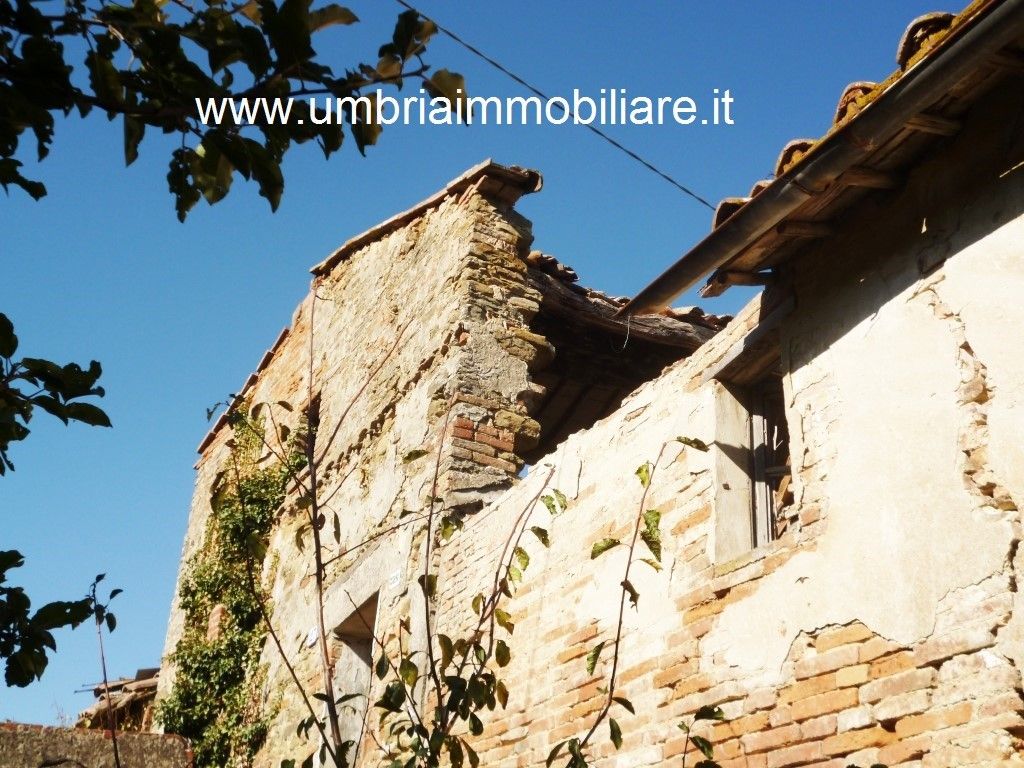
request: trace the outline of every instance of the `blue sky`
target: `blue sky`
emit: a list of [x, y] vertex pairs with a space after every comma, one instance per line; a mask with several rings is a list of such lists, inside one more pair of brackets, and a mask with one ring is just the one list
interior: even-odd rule
[[[0, 549], [20, 548], [28, 565], [12, 574], [37, 603], [80, 596], [98, 571], [125, 591], [113, 605], [120, 624], [106, 647], [113, 677], [159, 663], [193, 482], [195, 448], [206, 431], [205, 408], [238, 388], [278, 333], [309, 286], [308, 269], [344, 240], [422, 199], [483, 158], [537, 168], [545, 177], [544, 190], [517, 205], [534, 224], [535, 246], [574, 266], [587, 285], [620, 295], [635, 293], [708, 232], [710, 212], [580, 127], [391, 127], [363, 159], [349, 142], [326, 164], [316, 147], [297, 147], [286, 162], [286, 192], [278, 213], [239, 179], [225, 202], [196, 208], [183, 226], [177, 222], [164, 177], [171, 144], [161, 136], [146, 139], [137, 164], [123, 168], [121, 126], [95, 114], [84, 120], [60, 120], [51, 157], [29, 170], [46, 181], [50, 195], [37, 203], [16, 191], [0, 199], [0, 309], [15, 322], [23, 354], [62, 361], [100, 359], [113, 430], [65, 427], [39, 416], [29, 440], [12, 451], [17, 471], [0, 480]], [[707, 97], [713, 88], [732, 90], [735, 126], [609, 127], [608, 132], [711, 201], [747, 193], [753, 182], [770, 175], [780, 148], [791, 138], [819, 136], [828, 129], [841, 90], [851, 80], [882, 80], [895, 66], [896, 43], [910, 19], [930, 10], [952, 10], [924, 0], [796, 1], [751, 3], [745, 0], [569, 3], [532, 0], [485, 2], [424, 0], [419, 7], [551, 95], [621, 87], [636, 95]], [[99, 678], [95, 634], [83, 629], [58, 635], [59, 651], [42, 681], [25, 690], [0, 688], [0, 719], [47, 723], [75, 714], [92, 700], [74, 690]], [[325, 31], [316, 49], [339, 68], [375, 58], [377, 46], [389, 38], [398, 4], [350, 0], [361, 24]], [[517, 85], [442, 36], [430, 46], [427, 62], [465, 74], [472, 95], [526, 95]], [[714, 313], [734, 312], [746, 294], [732, 292], [703, 306]], [[700, 303], [691, 294], [678, 303]]]

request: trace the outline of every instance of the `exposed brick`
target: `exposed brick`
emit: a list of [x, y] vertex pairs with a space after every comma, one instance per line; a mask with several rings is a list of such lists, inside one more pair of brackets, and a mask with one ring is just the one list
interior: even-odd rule
[[820, 739], [833, 734], [837, 732], [837, 716], [832, 714], [806, 721], [800, 724], [800, 738], [805, 741], [815, 739]]
[[799, 551], [796, 547], [787, 547], [771, 552], [763, 561], [765, 574], [771, 573], [785, 563]]
[[674, 687], [685, 679], [695, 674], [698, 669], [698, 663], [696, 659], [691, 659], [671, 666], [658, 672], [653, 679], [653, 684], [655, 688], [668, 687]]
[[821, 519], [821, 509], [816, 505], [806, 505], [799, 511], [799, 520], [801, 525], [804, 526], [814, 523]]
[[861, 644], [859, 651], [859, 661], [863, 663], [871, 661], [881, 656], [896, 650], [899, 646], [881, 637], [875, 637]]
[[712, 679], [705, 674], [698, 674], [685, 679], [666, 685], [672, 689], [674, 698], [683, 698], [698, 693], [710, 690], [714, 684]]
[[820, 652], [826, 652], [836, 647], [866, 640], [873, 637], [873, 633], [861, 623], [855, 623], [849, 625], [826, 630], [820, 633], [815, 640], [815, 647]]
[[857, 690], [853, 689], [843, 689], [813, 696], [793, 703], [792, 708], [794, 719], [799, 721], [825, 714], [836, 712], [854, 706], [858, 700]]
[[1021, 694], [1014, 690], [984, 701], [976, 703], [975, 718], [983, 718], [990, 717], [1010, 712], [1024, 712], [1024, 700], [1022, 700]]
[[746, 752], [750, 753], [765, 752], [787, 744], [799, 741], [800, 735], [800, 730], [796, 723], [778, 728], [744, 735], [740, 740]]
[[955, 706], [918, 715], [910, 716], [897, 721], [895, 731], [898, 737], [902, 739], [919, 734], [939, 730], [968, 722], [971, 718], [972, 708], [969, 703], [964, 702]]
[[511, 452], [514, 450], [514, 442], [510, 439], [504, 439], [481, 433], [476, 434], [476, 442], [493, 447], [500, 451]]
[[813, 677], [844, 667], [857, 664], [859, 652], [857, 645], [844, 645], [819, 654], [810, 656], [800, 660], [796, 663], [795, 674], [798, 679]]
[[875, 717], [882, 722], [892, 721], [908, 715], [924, 712], [931, 704], [931, 690], [924, 689], [901, 694], [883, 699], [875, 704], [874, 711]]
[[821, 743], [817, 742], [810, 742], [772, 752], [767, 755], [767, 768], [783, 768], [812, 762], [821, 759], [823, 755]]
[[894, 734], [877, 725], [868, 728], [844, 732], [828, 738], [822, 742], [823, 751], [829, 755], [840, 755], [872, 747], [879, 747], [893, 742], [897, 738]]
[[995, 638], [992, 632], [986, 627], [976, 626], [954, 631], [937, 637], [931, 638], [916, 649], [916, 655], [921, 663], [931, 664], [965, 653], [988, 647], [994, 644]]
[[455, 436], [452, 441], [452, 445], [465, 450], [480, 453], [490, 456], [497, 456], [497, 451], [493, 447], [482, 445], [474, 440], [465, 440]]
[[705, 504], [694, 512], [686, 516], [673, 526], [671, 533], [676, 536], [684, 533], [693, 527], [710, 519], [711, 515], [711, 505]]
[[562, 664], [582, 657], [589, 653], [590, 649], [589, 647], [581, 644], [572, 646], [560, 652], [556, 658], [558, 663]]
[[499, 469], [509, 473], [515, 473], [519, 467], [509, 461], [485, 455], [474, 450], [472, 456], [473, 460], [479, 463]]
[[841, 711], [837, 715], [837, 731], [842, 732], [858, 729], [872, 725], [876, 722], [872, 709], [870, 705], [862, 705]]
[[774, 705], [778, 699], [778, 693], [775, 688], [769, 687], [756, 689], [748, 696], [744, 703], [744, 712], [748, 713], [763, 709], [766, 709]]
[[491, 425], [487, 424], [477, 424], [474, 428], [477, 433], [498, 437], [500, 434], [499, 430]]
[[869, 664], [860, 664], [850, 667], [845, 667], [836, 671], [836, 685], [840, 688], [860, 685], [869, 679]]
[[893, 654], [888, 654], [872, 661], [869, 666], [871, 679], [890, 676], [909, 669], [919, 666], [914, 652], [904, 650]]
[[900, 765], [921, 758], [929, 749], [931, 742], [930, 737], [918, 735], [910, 738], [902, 739], [891, 744], [881, 747], [878, 754], [878, 759], [881, 764], [889, 766]]
[[762, 711], [755, 714], [736, 718], [715, 727], [714, 731], [716, 740], [720, 741], [726, 738], [734, 738], [764, 730], [769, 724], [769, 717], [767, 711]]
[[775, 707], [769, 713], [769, 723], [772, 727], [776, 727], [782, 725], [792, 722], [792, 706], [783, 704]]
[[651, 672], [660, 668], [661, 664], [657, 658], [651, 658], [640, 663], [632, 665], [626, 668], [619, 674], [617, 679], [621, 684], [626, 685], [635, 680], [645, 676]]
[[791, 685], [780, 691], [778, 699], [780, 703], [788, 703], [832, 690], [836, 688], [836, 675], [832, 673], [806, 679]]
[[866, 684], [860, 688], [860, 700], [864, 703], [872, 703], [883, 698], [928, 687], [933, 683], [936, 677], [935, 669], [925, 668], [905, 671], [889, 677], [879, 679]]
[[767, 764], [767, 756], [763, 754], [743, 756], [729, 760], [717, 761], [722, 768], [766, 768]]

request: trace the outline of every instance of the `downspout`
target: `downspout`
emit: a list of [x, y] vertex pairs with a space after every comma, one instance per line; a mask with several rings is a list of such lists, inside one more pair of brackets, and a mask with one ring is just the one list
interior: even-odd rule
[[993, 6], [984, 17], [969, 24], [945, 51], [911, 69], [883, 94], [848, 122], [813, 147], [799, 163], [752, 199], [619, 310], [618, 315], [639, 314], [660, 310], [706, 275], [739, 255], [814, 195], [822, 191], [843, 173], [863, 160], [909, 121], [936, 102], [975, 68], [979, 60], [995, 53], [1015, 40], [1024, 29], [1024, 0], [1006, 0]]

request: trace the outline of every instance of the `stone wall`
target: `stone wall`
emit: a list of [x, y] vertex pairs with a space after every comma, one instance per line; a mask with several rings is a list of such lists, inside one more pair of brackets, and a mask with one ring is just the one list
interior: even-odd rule
[[[337, 662], [339, 684], [348, 686], [368, 676], [364, 649], [352, 629], [354, 612], [360, 605], [381, 634], [395, 630], [400, 619], [411, 616], [413, 632], [423, 634], [423, 617], [409, 606], [418, 597], [423, 524], [416, 524], [435, 495], [446, 514], [472, 514], [515, 484], [525, 453], [537, 446], [541, 426], [530, 414], [544, 396], [531, 377], [556, 359], [556, 347], [530, 327], [544, 300], [541, 275], [531, 276], [527, 258], [532, 239], [530, 224], [511, 208], [537, 175], [490, 166], [457, 179], [443, 194], [356, 239], [317, 269], [312, 291], [241, 393], [247, 408], [264, 402], [263, 418], [269, 441], [282, 425], [297, 430], [297, 416], [313, 396], [320, 405], [316, 445], [319, 493], [329, 518], [338, 517], [339, 539], [332, 538], [333, 520], [327, 523], [326, 626], [338, 629], [330, 639]], [[305, 514], [289, 500], [271, 535], [263, 576], [278, 633], [299, 678], [310, 693], [320, 691], [312, 560]], [[268, 641], [262, 657], [268, 674], [258, 704], [273, 720], [260, 765], [277, 766], [282, 758], [303, 758], [313, 747], [296, 735], [296, 725], [307, 714], [276, 648]], [[213, 489], [228, 466], [232, 434], [223, 418], [203, 442], [178, 586], [206, 540]], [[605, 376], [628, 389], [686, 353], [680, 346], [651, 343], [623, 353], [600, 370], [560, 370], [560, 377], [577, 376], [589, 386]], [[174, 681], [173, 651], [187, 627], [177, 596], [171, 610], [160, 696], [165, 696]], [[657, 332], [679, 333], [693, 347], [714, 330], [665, 319]], [[207, 634], [206, 616], [190, 630]], [[268, 448], [263, 463], [276, 461]], [[509, 175], [522, 186], [510, 190]]]
[[[110, 732], [87, 729], [50, 727], [0, 722], [0, 764], [5, 768], [39, 768], [43, 766], [81, 766], [85, 768], [114, 768], [115, 764]], [[192, 768], [192, 758], [187, 742], [179, 737], [150, 734], [118, 732], [117, 738], [121, 768]]]

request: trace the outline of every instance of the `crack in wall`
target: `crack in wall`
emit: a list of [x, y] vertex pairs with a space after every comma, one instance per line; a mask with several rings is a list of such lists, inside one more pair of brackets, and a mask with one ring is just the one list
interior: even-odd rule
[[1001, 517], [1019, 511], [1008, 488], [991, 468], [988, 455], [990, 438], [988, 423], [990, 404], [996, 392], [987, 375], [987, 367], [979, 358], [969, 341], [965, 322], [942, 298], [936, 289], [942, 277], [923, 285], [910, 297], [924, 296], [936, 317], [949, 327], [957, 347], [957, 363], [960, 374], [960, 384], [957, 391], [957, 402], [963, 414], [959, 448], [963, 455], [962, 473], [965, 487], [977, 500], [979, 509]]

